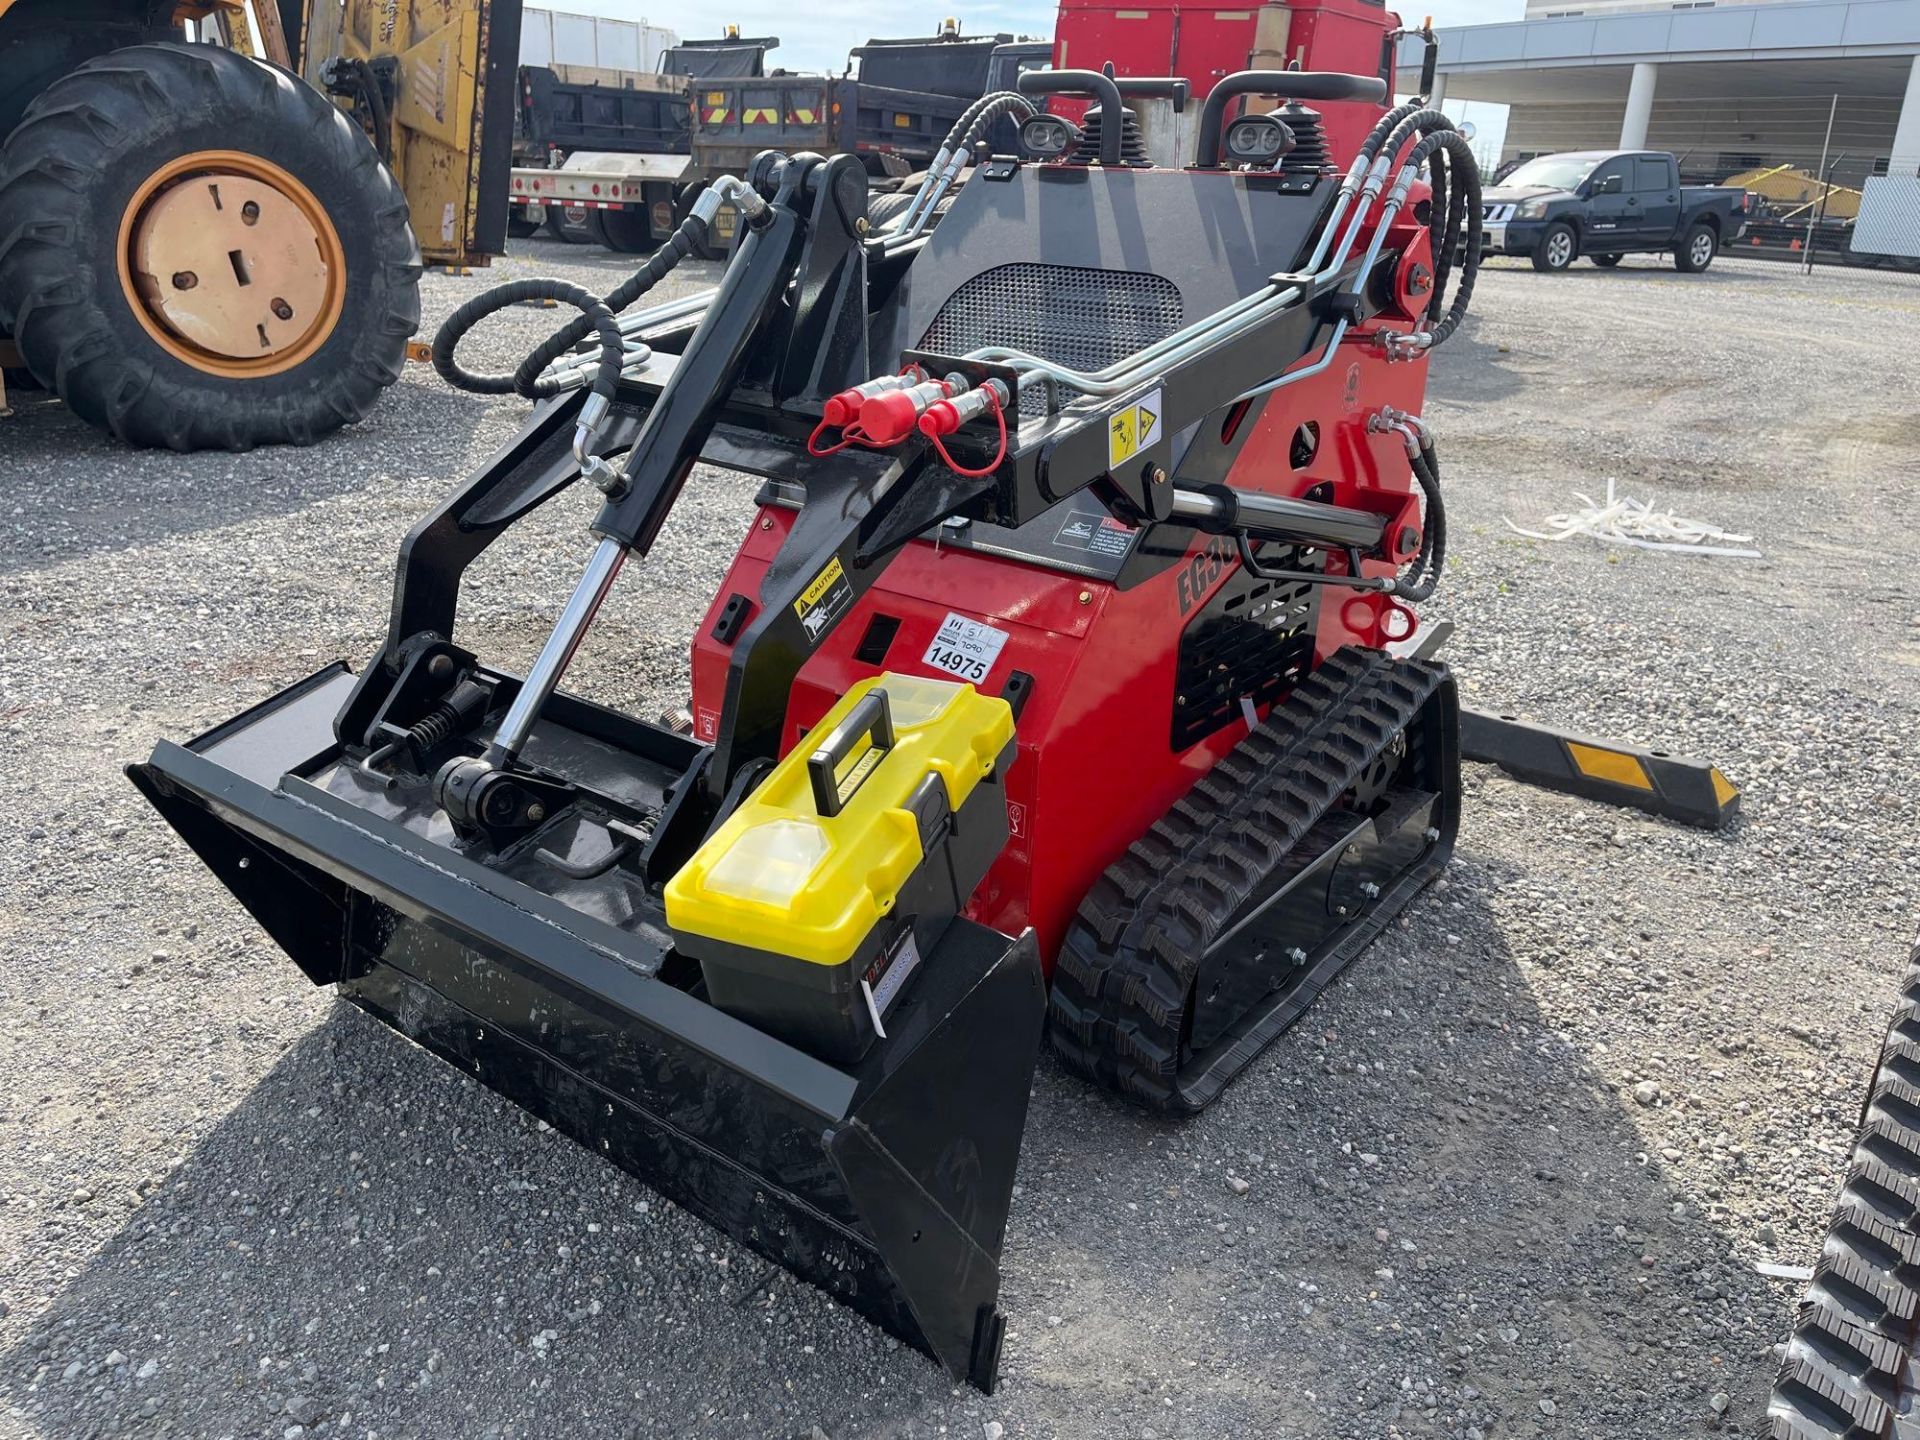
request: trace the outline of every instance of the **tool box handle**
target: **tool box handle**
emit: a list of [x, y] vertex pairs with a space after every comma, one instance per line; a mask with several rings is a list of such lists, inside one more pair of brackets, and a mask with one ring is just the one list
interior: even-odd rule
[[[823, 817], [832, 818], [841, 812], [844, 803], [840, 792], [838, 771], [862, 739], [869, 739], [874, 750], [890, 750], [896, 743], [887, 695], [884, 689], [876, 687], [863, 696], [811, 754], [807, 762], [810, 784], [817, 812]], [[867, 777], [863, 774], [854, 786], [855, 792]]]

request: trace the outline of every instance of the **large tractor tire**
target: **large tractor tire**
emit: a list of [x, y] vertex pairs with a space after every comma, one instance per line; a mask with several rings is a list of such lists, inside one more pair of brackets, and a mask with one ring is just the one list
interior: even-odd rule
[[187, 450], [309, 443], [365, 415], [402, 372], [407, 339], [418, 328], [420, 259], [405, 200], [364, 134], [321, 94], [277, 67], [210, 46], [153, 43], [112, 52], [60, 79], [38, 96], [0, 148], [0, 328], [9, 328], [30, 371], [81, 417], [132, 444]]
[[917, 191], [877, 194], [869, 199], [867, 216], [871, 233], [883, 232], [890, 223], [902, 218], [917, 196]]

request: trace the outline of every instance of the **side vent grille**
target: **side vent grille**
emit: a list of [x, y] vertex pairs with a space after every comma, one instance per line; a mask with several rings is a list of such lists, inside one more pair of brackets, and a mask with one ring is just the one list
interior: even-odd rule
[[[1209, 601], [1190, 618], [1180, 638], [1170, 744], [1181, 751], [1243, 717], [1242, 697], [1259, 706], [1269, 705], [1289, 692], [1311, 665], [1318, 614], [1319, 587], [1298, 582], [1278, 582], [1256, 578], [1238, 567]], [[1320, 553], [1295, 547], [1269, 547], [1259, 555], [1263, 566], [1297, 571], [1319, 569]]]
[[[994, 267], [967, 280], [946, 300], [918, 344], [921, 349], [957, 356], [991, 344], [1017, 349], [1070, 369], [1100, 370], [1177, 331], [1184, 321], [1180, 289], [1164, 276], [1148, 273], [1021, 262]], [[1045, 410], [1043, 387], [1028, 386], [1021, 395], [1023, 414]]]

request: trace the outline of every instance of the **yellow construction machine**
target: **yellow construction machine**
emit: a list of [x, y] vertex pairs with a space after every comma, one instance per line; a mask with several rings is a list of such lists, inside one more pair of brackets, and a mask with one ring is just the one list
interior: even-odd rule
[[366, 414], [401, 371], [418, 318], [421, 264], [480, 264], [504, 249], [520, 0], [0, 0], [0, 376], [52, 390], [81, 417], [132, 444], [188, 450], [309, 442]]

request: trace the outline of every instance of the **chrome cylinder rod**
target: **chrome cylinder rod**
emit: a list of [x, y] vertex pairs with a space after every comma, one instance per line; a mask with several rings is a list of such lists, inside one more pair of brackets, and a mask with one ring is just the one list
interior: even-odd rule
[[571, 661], [625, 561], [627, 549], [620, 541], [603, 537], [596, 548], [565, 607], [516, 696], [485, 755], [488, 765], [503, 769], [519, 756], [539, 715]]

